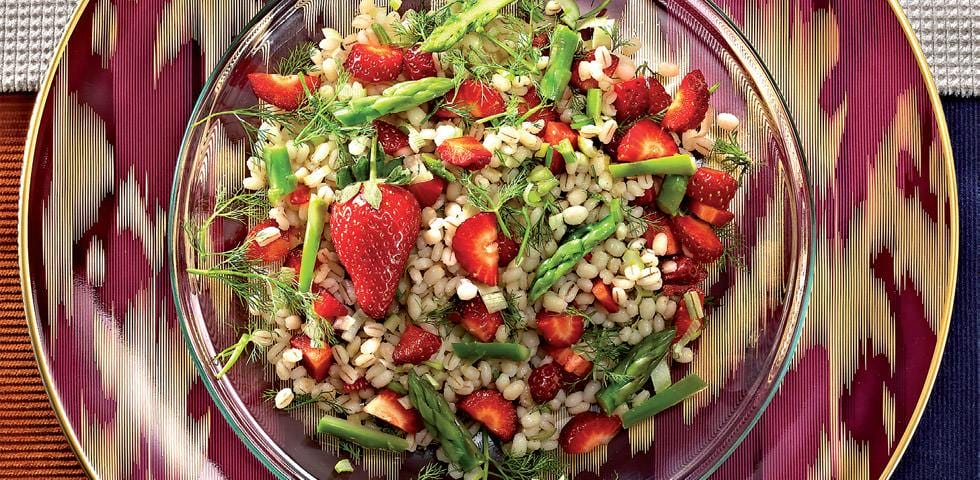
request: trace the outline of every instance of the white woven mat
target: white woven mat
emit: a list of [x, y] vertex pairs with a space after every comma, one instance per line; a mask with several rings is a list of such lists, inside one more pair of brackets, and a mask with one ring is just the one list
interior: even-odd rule
[[[980, 95], [980, 0], [901, 0], [922, 43], [941, 93], [965, 95]], [[62, 32], [76, 0], [0, 0], [0, 91], [35, 91], [49, 61], [49, 56]]]

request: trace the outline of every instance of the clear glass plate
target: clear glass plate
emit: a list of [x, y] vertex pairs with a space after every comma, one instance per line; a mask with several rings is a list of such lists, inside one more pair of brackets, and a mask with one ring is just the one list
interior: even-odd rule
[[[693, 478], [707, 476], [728, 457], [764, 410], [789, 364], [800, 332], [810, 287], [812, 219], [810, 191], [799, 140], [784, 102], [763, 63], [731, 22], [709, 1], [613, 1], [609, 14], [621, 20], [623, 31], [638, 35], [645, 45], [636, 57], [655, 65], [661, 61], [675, 61], [683, 71], [700, 68], [711, 83], [720, 82], [711, 104], [742, 119], [743, 144], [758, 162], [733, 204], [738, 228], [746, 238], [745, 270], [711, 273], [708, 292], [722, 304], [710, 317], [690, 369], [709, 382], [709, 389], [646, 424], [636, 426], [595, 455], [565, 458], [572, 474], [587, 470], [607, 479], [615, 472], [622, 478]], [[244, 443], [273, 473], [282, 478], [330, 478], [337, 455], [335, 444], [312, 433], [318, 412], [311, 409], [285, 412], [274, 409], [260, 394], [275, 383], [264, 362], [240, 363], [222, 380], [214, 379], [220, 367], [213, 359], [216, 353], [236, 340], [236, 327], [247, 322], [247, 312], [219, 284], [187, 276], [186, 269], [196, 262], [184, 230], [185, 222], [210, 213], [219, 187], [237, 190], [245, 173], [245, 153], [250, 147], [237, 123], [223, 119], [197, 123], [213, 113], [253, 105], [256, 101], [246, 81], [247, 72], [267, 70], [267, 66], [307, 38], [309, 20], [301, 0], [273, 2], [256, 17], [219, 63], [199, 99], [185, 135], [175, 179], [169, 225], [172, 278], [178, 311], [188, 344], [208, 391]], [[356, 477], [410, 476], [431, 459], [431, 452], [403, 456], [369, 451]], [[347, 33], [358, 3], [344, 2], [328, 13], [326, 25]], [[213, 231], [215, 245], [232, 245], [244, 236], [242, 227], [227, 226]], [[404, 8], [419, 7], [418, 2], [405, 2]]]

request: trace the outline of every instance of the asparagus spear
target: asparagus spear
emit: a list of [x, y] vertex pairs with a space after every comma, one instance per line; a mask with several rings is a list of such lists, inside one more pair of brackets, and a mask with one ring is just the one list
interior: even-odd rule
[[298, 290], [302, 293], [309, 292], [311, 287], [321, 238], [325, 223], [326, 203], [318, 196], [313, 196], [310, 200], [308, 207], [308, 211], [307, 224], [304, 239], [299, 276]]
[[550, 61], [549, 66], [541, 80], [538, 92], [542, 98], [554, 101], [559, 99], [567, 86], [571, 76], [571, 66], [580, 42], [580, 37], [578, 32], [572, 30], [563, 24], [558, 24], [555, 29], [551, 38]]
[[320, 434], [329, 434], [350, 441], [367, 448], [373, 448], [394, 451], [406, 451], [409, 447], [409, 442], [404, 438], [392, 435], [339, 418], [330, 416], [323, 416], [318, 423], [316, 431]]
[[266, 146], [263, 153], [269, 184], [268, 195], [271, 203], [274, 205], [281, 199], [295, 190], [297, 184], [290, 160], [288, 151], [285, 146]]
[[347, 105], [333, 112], [336, 119], [348, 126], [366, 124], [382, 116], [405, 111], [445, 94], [455, 86], [452, 78], [429, 77], [418, 80], [402, 82], [392, 86], [383, 91], [381, 95], [367, 96], [351, 100]]
[[578, 262], [601, 242], [612, 236], [623, 219], [623, 215], [619, 199], [613, 199], [610, 203], [610, 214], [597, 223], [578, 229], [567, 239], [562, 243], [552, 256], [542, 262], [538, 267], [534, 282], [531, 287], [529, 297], [531, 301], [537, 300], [557, 281], [565, 274], [572, 270]]
[[624, 413], [621, 417], [624, 428], [628, 428], [673, 406], [692, 396], [708, 386], [697, 374], [689, 374], [664, 390]]
[[609, 165], [610, 174], [615, 178], [631, 177], [650, 174], [653, 175], [693, 175], [697, 169], [697, 165], [692, 156], [685, 154], [679, 154], [671, 156], [630, 163], [619, 163]]
[[662, 211], [671, 215], [677, 215], [679, 211], [681, 203], [685, 194], [689, 177], [682, 175], [666, 175], [662, 184], [660, 192], [656, 200], [657, 205]]
[[457, 420], [445, 399], [428, 381], [417, 375], [414, 371], [410, 371], [408, 383], [410, 400], [422, 417], [428, 431], [438, 438], [446, 455], [450, 460], [464, 471], [470, 471], [479, 466], [483, 463], [483, 458], [469, 433]]
[[592, 121], [594, 125], [598, 126], [602, 124], [601, 114], [602, 104], [602, 90], [597, 88], [592, 88], [587, 91], [586, 111], [587, 115]]
[[440, 52], [448, 50], [469, 32], [480, 30], [496, 17], [499, 11], [516, 0], [466, 0], [461, 3], [456, 13], [449, 16], [440, 26], [436, 27], [428, 37], [421, 43], [421, 50], [425, 52]]
[[618, 406], [624, 403], [646, 383], [655, 367], [664, 357], [669, 349], [675, 334], [675, 329], [671, 328], [656, 333], [645, 338], [628, 352], [625, 358], [611, 371], [607, 374], [609, 381], [605, 387], [597, 393], [596, 398], [598, 403], [607, 414], [611, 414]]
[[469, 360], [484, 359], [500, 359], [516, 361], [526, 361], [530, 355], [528, 348], [523, 345], [511, 343], [484, 343], [470, 342], [468, 343], [454, 343], [452, 347], [454, 352], [458, 357]]

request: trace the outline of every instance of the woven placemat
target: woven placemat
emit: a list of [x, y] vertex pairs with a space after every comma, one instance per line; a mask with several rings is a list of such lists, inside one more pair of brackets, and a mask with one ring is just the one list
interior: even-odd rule
[[0, 389], [3, 400], [0, 404], [0, 479], [51, 479], [84, 478], [84, 474], [66, 439], [51, 407], [39, 374], [30, 342], [20, 287], [17, 246], [17, 215], [21, 170], [26, 132], [34, 100], [34, 95], [0, 95], [0, 370]]
[[[963, 95], [980, 95], [980, 0], [900, 0], [906, 11], [921, 41], [941, 93]], [[36, 91], [53, 49], [77, 0], [1, 0], [0, 5], [0, 91]]]

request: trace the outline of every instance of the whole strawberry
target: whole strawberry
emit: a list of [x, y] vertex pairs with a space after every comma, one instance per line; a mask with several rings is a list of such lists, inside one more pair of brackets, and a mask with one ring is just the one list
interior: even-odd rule
[[339, 258], [352, 280], [357, 303], [364, 312], [373, 318], [379, 319], [384, 317], [392, 301], [409, 256], [419, 234], [421, 209], [414, 195], [402, 187], [386, 184], [377, 185], [381, 197], [376, 209], [369, 201], [372, 194], [365, 191], [373, 190], [371, 183], [365, 183], [357, 195], [345, 202], [334, 204], [331, 215], [330, 225], [333, 242]]
[[557, 363], [553, 362], [541, 366], [534, 369], [529, 376], [527, 384], [531, 394], [535, 402], [540, 404], [545, 403], [555, 398], [557, 394], [562, 388], [563, 381], [562, 370]]

